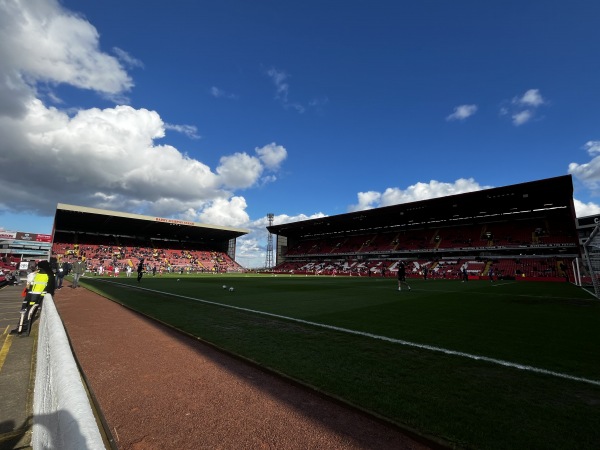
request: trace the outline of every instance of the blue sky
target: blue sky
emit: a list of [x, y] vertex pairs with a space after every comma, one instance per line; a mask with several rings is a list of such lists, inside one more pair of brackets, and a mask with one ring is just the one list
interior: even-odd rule
[[57, 202], [251, 229], [251, 233], [238, 241], [238, 261], [247, 266], [260, 266], [265, 260], [267, 213], [275, 213], [275, 224], [572, 174], [578, 216], [600, 213], [597, 184], [600, 179], [600, 64], [597, 25], [600, 3], [589, 1], [349, 1], [184, 1], [0, 0], [0, 162], [3, 174], [0, 180], [0, 230], [50, 233]]

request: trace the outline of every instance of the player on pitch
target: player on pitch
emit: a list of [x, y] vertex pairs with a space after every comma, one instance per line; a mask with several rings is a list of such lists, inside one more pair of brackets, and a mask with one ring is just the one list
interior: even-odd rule
[[398, 265], [398, 271], [397, 275], [398, 285], [398, 291], [402, 291], [402, 284], [403, 284], [407, 287], [410, 292], [411, 288], [406, 281], [406, 269], [405, 265], [403, 261], [400, 261]]

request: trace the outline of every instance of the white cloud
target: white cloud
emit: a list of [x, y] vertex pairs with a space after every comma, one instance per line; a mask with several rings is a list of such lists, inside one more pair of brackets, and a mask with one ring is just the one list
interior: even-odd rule
[[245, 210], [247, 206], [245, 199], [239, 196], [234, 196], [228, 199], [214, 199], [208, 206], [204, 208], [202, 212], [199, 216], [202, 222], [210, 224], [218, 224], [226, 226], [232, 226], [236, 227], [241, 226], [245, 226], [249, 221], [249, 217]]
[[279, 169], [282, 162], [286, 159], [287, 155], [286, 149], [282, 146], [272, 143], [260, 148], [256, 148], [255, 150], [259, 158], [262, 162], [268, 169], [275, 170]]
[[600, 141], [588, 141], [584, 146], [584, 147], [588, 153], [588, 154], [593, 155], [599, 153], [600, 153]]
[[[126, 91], [132, 87], [133, 83], [116, 58], [98, 52], [98, 34], [93, 26], [74, 15], [63, 10], [56, 1], [33, 0], [29, 1], [5, 0], [0, 3], [0, 85], [0, 117], [4, 116], [17, 118], [25, 114], [28, 104], [36, 98], [39, 81], [47, 84], [46, 90], [57, 84], [64, 83], [87, 89], [93, 89], [106, 95], [112, 95]], [[47, 97], [58, 98], [51, 92], [46, 92]]]
[[583, 147], [592, 158], [589, 162], [581, 164], [574, 162], [570, 163], [568, 167], [568, 172], [591, 188], [597, 188], [598, 184], [600, 181], [600, 141], [587, 141]]
[[[39, 92], [61, 83], [117, 99], [133, 87], [133, 82], [122, 64], [139, 68], [142, 63], [120, 48], [114, 48], [115, 57], [100, 51], [98, 31], [83, 18], [66, 10], [56, 0], [1, 0], [0, 5], [0, 164], [3, 168], [0, 186], [4, 200], [0, 205], [2, 212], [30, 212], [46, 216], [52, 215], [58, 202], [68, 203], [198, 221], [218, 225], [242, 226], [249, 221], [245, 198], [235, 194], [237, 190], [257, 186], [276, 179], [275, 174], [287, 156], [285, 148], [274, 143], [255, 149], [255, 155], [242, 151], [220, 157], [220, 165], [215, 169], [167, 144], [158, 144], [168, 129], [198, 138], [195, 125], [175, 125], [165, 123], [158, 112], [124, 105], [101, 109], [61, 110], [44, 104]], [[50, 92], [44, 92], [45, 97], [59, 99]]]
[[543, 98], [539, 90], [537, 89], [530, 89], [520, 96], [516, 96], [509, 102], [503, 102], [505, 103], [500, 109], [500, 116], [510, 116], [513, 125], [520, 126], [525, 124], [531, 121], [538, 116], [539, 108], [548, 104], [547, 100]]
[[529, 110], [525, 110], [519, 112], [512, 115], [512, 121], [515, 126], [519, 126], [528, 122], [533, 116], [533, 112]]
[[[260, 268], [265, 267], [268, 232], [266, 228], [269, 224], [268, 220], [265, 213], [265, 216], [243, 225], [250, 230], [250, 233], [242, 237], [237, 239], [237, 247], [236, 260], [245, 267], [252, 268]], [[295, 216], [291, 216], [284, 214], [274, 216], [273, 224], [277, 225], [325, 217], [324, 213], [317, 213], [310, 215], [300, 214]], [[275, 247], [275, 236], [273, 244]]]
[[387, 206], [406, 203], [464, 193], [477, 191], [490, 188], [492, 186], [482, 186], [472, 178], [467, 179], [461, 178], [452, 183], [446, 183], [432, 180], [428, 183], [419, 182], [403, 190], [396, 187], [392, 188], [388, 188], [382, 193], [371, 191], [358, 193], [358, 204], [349, 206], [349, 211], [357, 211], [379, 207]]
[[[13, 97], [13, 101], [21, 104], [18, 112], [24, 113], [24, 103], [35, 95], [35, 83], [40, 81], [55, 84], [65, 83], [83, 89], [89, 89], [110, 95], [121, 94], [133, 88], [133, 82], [127, 73], [121, 66], [117, 58], [99, 51], [99, 36], [97, 30], [87, 21], [65, 10], [54, 0], [35, 0], [29, 1], [5, 0], [0, 5], [0, 70], [0, 105], [5, 105], [8, 98]], [[0, 115], [17, 112], [1, 108]]]
[[351, 205], [349, 209], [351, 211], [358, 211], [370, 209], [377, 207], [380, 205], [382, 194], [378, 192], [374, 191], [369, 191], [365, 192], [359, 192], [357, 195], [358, 199], [358, 203], [355, 205]]
[[574, 198], [574, 202], [575, 212], [577, 217], [582, 217], [600, 214], [600, 205], [596, 204], [592, 202], [585, 203]]
[[245, 153], [236, 153], [232, 155], [221, 157], [220, 164], [216, 170], [224, 187], [232, 189], [242, 189], [249, 188], [258, 184], [264, 184], [275, 181], [277, 178], [272, 175], [263, 176], [264, 171], [274, 172], [279, 170], [281, 164], [287, 156], [287, 152], [285, 148], [275, 143], [271, 143], [261, 148], [255, 148], [256, 156], [252, 156]]
[[178, 125], [165, 123], [164, 125], [166, 130], [172, 130], [183, 134], [187, 136], [191, 139], [199, 139], [202, 137], [198, 133], [197, 127], [192, 125]]
[[216, 169], [221, 179], [224, 186], [231, 188], [235, 188], [239, 189], [246, 188], [253, 186], [259, 178], [264, 168], [258, 158], [249, 155], [245, 153], [236, 153], [233, 155], [221, 157], [220, 164]]
[[513, 103], [534, 107], [537, 107], [544, 104], [545, 102], [538, 89], [530, 89], [524, 93], [520, 98], [513, 99]]
[[472, 104], [470, 105], [460, 105], [454, 108], [454, 112], [445, 118], [447, 121], [464, 120], [469, 117], [476, 113], [477, 109], [478, 109], [477, 105]]

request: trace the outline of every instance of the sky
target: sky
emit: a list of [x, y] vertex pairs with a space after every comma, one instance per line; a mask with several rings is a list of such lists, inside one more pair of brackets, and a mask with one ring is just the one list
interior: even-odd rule
[[379, 0], [221, 0], [217, 1], [47, 0], [0, 0], [0, 230], [50, 234], [57, 204], [61, 203], [249, 229], [248, 235], [238, 239], [236, 260], [245, 267], [262, 267], [266, 261], [268, 213], [279, 224], [572, 174], [576, 212], [579, 217], [600, 213], [600, 36], [597, 32], [600, 3], [589, 0], [417, 1]]

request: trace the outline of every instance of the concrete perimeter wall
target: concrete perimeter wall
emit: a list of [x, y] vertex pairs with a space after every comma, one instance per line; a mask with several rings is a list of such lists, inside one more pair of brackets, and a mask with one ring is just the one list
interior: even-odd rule
[[105, 449], [90, 403], [75, 361], [63, 325], [51, 296], [47, 294], [44, 299], [39, 328], [39, 338], [37, 350], [37, 361], [34, 391], [32, 449], [93, 450]]

